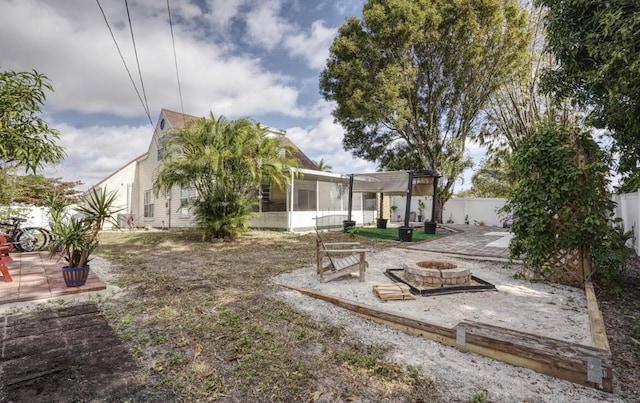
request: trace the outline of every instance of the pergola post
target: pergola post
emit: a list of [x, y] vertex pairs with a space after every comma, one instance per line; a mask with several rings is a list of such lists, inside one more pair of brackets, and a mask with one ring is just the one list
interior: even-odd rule
[[436, 174], [433, 178], [433, 190], [432, 205], [431, 218], [429, 222], [424, 222], [424, 232], [427, 234], [435, 234], [437, 226], [436, 220], [437, 210], [437, 191], [438, 177]]
[[409, 171], [409, 176], [407, 194], [405, 212], [404, 222], [404, 226], [399, 227], [399, 237], [400, 241], [408, 242], [412, 242], [412, 238], [413, 228], [409, 224], [409, 219], [411, 207], [411, 203], [413, 183], [413, 171]]
[[343, 228], [344, 232], [347, 232], [348, 228], [353, 227], [354, 227], [356, 223], [351, 219], [352, 215], [353, 188], [354, 180], [354, 174], [350, 174], [349, 177], [349, 189], [348, 210], [348, 214], [347, 219], [343, 221]]

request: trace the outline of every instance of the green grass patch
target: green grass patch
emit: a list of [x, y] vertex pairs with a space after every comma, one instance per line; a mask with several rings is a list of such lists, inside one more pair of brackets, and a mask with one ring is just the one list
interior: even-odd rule
[[[358, 228], [357, 234], [364, 237], [399, 241], [399, 233], [398, 228], [389, 228], [385, 229], [371, 228], [361, 227], [363, 228]], [[413, 242], [417, 242], [422, 241], [440, 236], [440, 234], [427, 234], [423, 233], [420, 229], [417, 230], [414, 228], [412, 239]]]

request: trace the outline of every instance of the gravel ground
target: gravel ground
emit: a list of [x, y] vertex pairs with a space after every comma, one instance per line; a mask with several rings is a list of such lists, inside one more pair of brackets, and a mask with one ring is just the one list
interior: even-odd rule
[[[275, 283], [313, 290], [394, 313], [403, 315], [451, 328], [463, 318], [587, 345], [591, 344], [588, 315], [583, 291], [574, 288], [513, 279], [517, 267], [506, 268], [501, 263], [445, 258], [431, 253], [393, 248], [368, 255], [369, 266], [365, 283], [348, 277], [321, 284], [313, 267], [306, 267], [273, 279]], [[582, 386], [473, 354], [464, 352], [427, 339], [410, 335], [373, 322], [332, 304], [303, 295], [296, 291], [276, 286], [273, 294], [320, 322], [326, 321], [345, 328], [356, 338], [366, 343], [383, 345], [389, 348], [388, 358], [403, 364], [422, 367], [426, 375], [432, 377], [445, 398], [454, 401], [469, 401], [483, 394], [487, 401], [512, 402], [613, 402], [625, 401], [612, 394]], [[372, 285], [392, 283], [383, 273], [386, 269], [401, 266], [401, 261], [431, 259], [445, 260], [469, 266], [474, 275], [495, 285], [498, 291], [419, 297], [415, 300], [382, 302], [373, 294]]]

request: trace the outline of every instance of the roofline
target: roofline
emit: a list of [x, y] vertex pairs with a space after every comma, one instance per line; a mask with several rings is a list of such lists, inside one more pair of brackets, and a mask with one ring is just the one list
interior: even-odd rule
[[129, 161], [125, 164], [100, 181], [88, 188], [91, 189], [99, 186], [120, 172], [132, 163], [137, 162], [142, 159], [148, 156], [148, 152], [146, 152]]

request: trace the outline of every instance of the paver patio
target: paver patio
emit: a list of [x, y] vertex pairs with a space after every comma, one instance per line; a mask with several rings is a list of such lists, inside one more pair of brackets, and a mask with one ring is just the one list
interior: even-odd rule
[[4, 278], [0, 276], [0, 304], [45, 299], [64, 295], [103, 290], [106, 289], [106, 284], [94, 273], [90, 271], [86, 284], [80, 287], [67, 287], [64, 281], [61, 268], [64, 262], [50, 259], [48, 252], [32, 252], [26, 253], [12, 252], [13, 262], [8, 264], [9, 272], [14, 281], [6, 282]]

